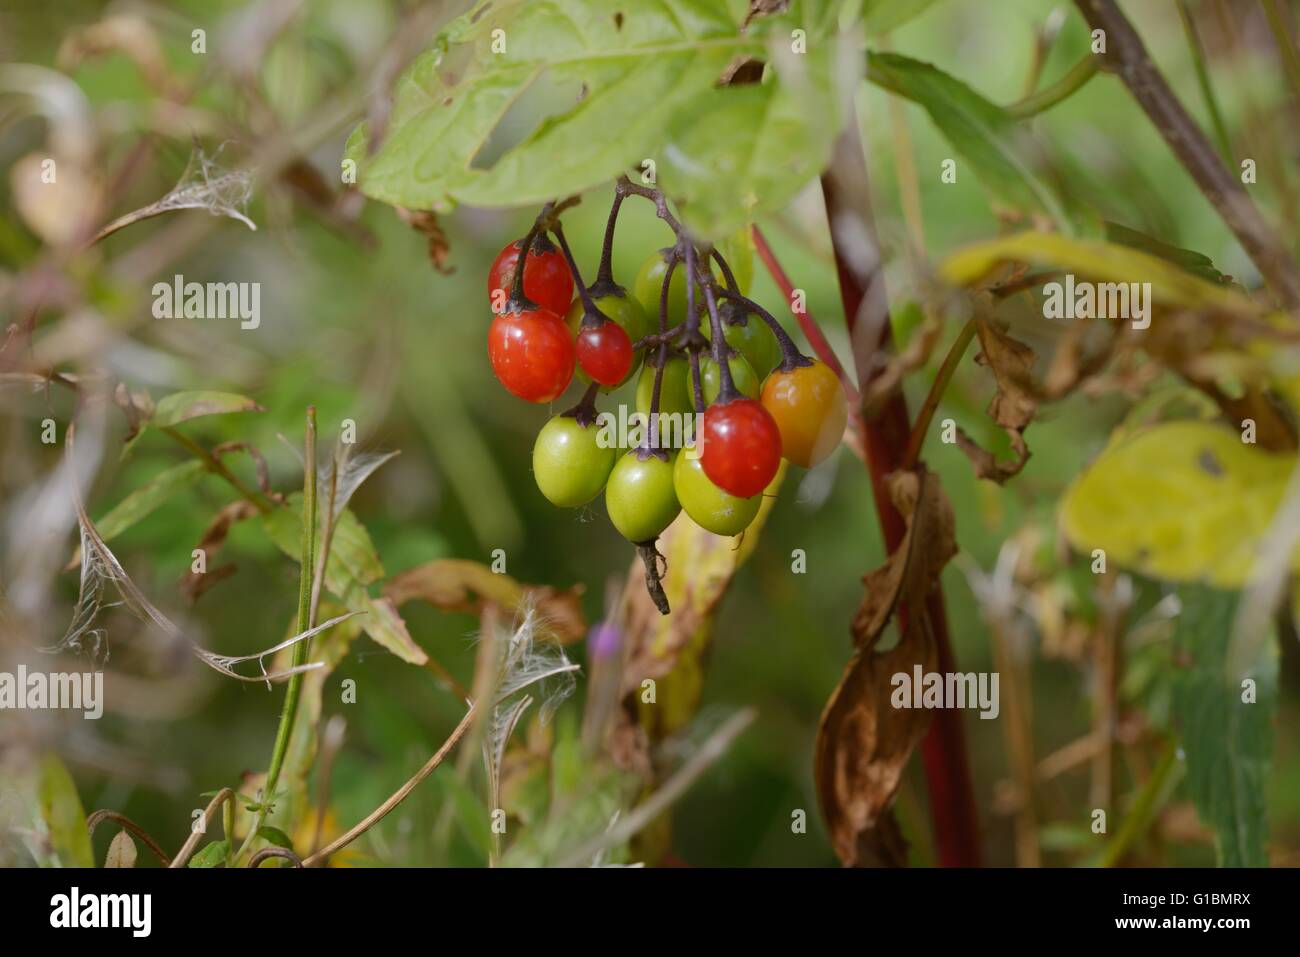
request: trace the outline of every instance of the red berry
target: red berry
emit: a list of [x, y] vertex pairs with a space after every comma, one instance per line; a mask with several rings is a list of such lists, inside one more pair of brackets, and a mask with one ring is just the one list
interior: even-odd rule
[[494, 374], [509, 392], [525, 400], [540, 403], [549, 402], [564, 392], [572, 378], [575, 365], [575, 351], [566, 325], [559, 315], [547, 309], [503, 313], [494, 318], [489, 331], [488, 350]]
[[781, 441], [779, 429], [771, 414], [757, 401], [747, 398], [738, 398], [725, 403], [712, 405], [704, 412], [701, 466], [710, 481], [727, 493], [742, 498], [749, 498], [762, 492], [775, 476], [781, 461]]
[[[541, 307], [563, 316], [568, 308], [573, 291], [573, 279], [562, 252], [544, 239], [541, 243], [535, 242], [525, 262], [523, 288], [525, 296]], [[522, 239], [508, 245], [498, 254], [490, 270], [488, 280], [489, 301], [495, 312], [509, 299], [512, 290], [516, 264], [522, 249]]]
[[633, 359], [632, 342], [626, 331], [613, 321], [603, 321], [596, 325], [582, 325], [576, 340], [577, 360], [582, 370], [596, 382], [604, 386], [616, 386], [627, 378], [631, 370]]

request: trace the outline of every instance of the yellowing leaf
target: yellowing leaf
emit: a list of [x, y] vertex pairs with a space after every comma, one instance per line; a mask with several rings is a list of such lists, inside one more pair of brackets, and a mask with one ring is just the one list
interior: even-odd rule
[[740, 565], [753, 553], [784, 478], [788, 463], [784, 462], [766, 491], [757, 516], [740, 536], [730, 537], [717, 536], [699, 527], [683, 512], [659, 537], [657, 544], [667, 563], [663, 584], [672, 612], [662, 616], [646, 594], [643, 563], [635, 560], [627, 584], [629, 596], [625, 639], [630, 649], [624, 668], [624, 688], [638, 688], [647, 677], [658, 681], [656, 705], [642, 707], [641, 722], [655, 740], [673, 733], [688, 724], [697, 709], [703, 685], [703, 656], [711, 637], [714, 613]]
[[1251, 575], [1261, 540], [1277, 511], [1288, 480], [1298, 461], [1294, 455], [1272, 454], [1242, 442], [1239, 432], [1206, 422], [1186, 421], [1161, 424], [1149, 429], [1117, 436], [1098, 459], [1074, 482], [1064, 497], [1060, 517], [1066, 537], [1079, 551], [1104, 550], [1109, 562], [1150, 576], [1173, 581], [1199, 581], [1225, 588], [1241, 587]]
[[1005, 262], [1018, 262], [1041, 268], [1054, 268], [1098, 282], [1150, 282], [1152, 299], [1155, 305], [1193, 309], [1211, 309], [1243, 315], [1258, 315], [1261, 311], [1251, 300], [1227, 287], [1200, 279], [1167, 260], [1127, 246], [1102, 242], [1072, 239], [1058, 234], [1028, 231], [964, 247], [949, 255], [939, 266], [940, 277], [954, 285], [973, 286]]

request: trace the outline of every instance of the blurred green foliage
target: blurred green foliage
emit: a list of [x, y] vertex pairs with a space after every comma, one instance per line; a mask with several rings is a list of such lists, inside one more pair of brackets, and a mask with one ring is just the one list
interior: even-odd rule
[[[503, 244], [523, 234], [534, 213], [462, 209], [444, 218], [450, 274], [432, 269], [423, 239], [382, 204], [368, 203], [358, 222], [375, 237], [371, 247], [292, 203], [282, 183], [260, 191], [249, 213], [259, 231], [192, 211], [136, 225], [104, 242], [100, 270], [87, 280], [97, 306], [122, 335], [106, 364], [155, 398], [180, 389], [228, 390], [253, 397], [267, 412], [199, 420], [180, 427], [203, 443], [250, 441], [265, 453], [277, 491], [298, 487], [303, 408], [315, 404], [327, 448], [343, 419], [355, 419], [363, 448], [402, 450], [353, 499], [390, 575], [437, 557], [489, 560], [493, 548], [506, 549], [509, 573], [523, 582], [584, 586], [587, 618], [601, 618], [608, 576], [635, 558], [605, 520], [602, 504], [561, 512], [542, 499], [530, 476], [531, 440], [548, 416], [572, 403], [527, 407], [497, 387], [486, 359], [486, 268]], [[836, 862], [820, 826], [810, 768], [817, 719], [850, 651], [849, 623], [862, 597], [861, 575], [885, 559], [865, 468], [844, 448], [812, 473], [791, 475], [752, 558], [737, 576], [719, 614], [703, 692], [707, 710], [756, 705], [758, 723], [677, 807], [674, 857], [693, 865], [828, 865]], [[283, 693], [204, 672], [180, 713], [162, 722], [108, 715], [95, 730], [126, 758], [72, 763], [85, 806], [121, 809], [173, 849], [183, 841], [200, 794], [264, 767]], [[1226, 274], [1250, 276], [1247, 260], [1119, 83], [1101, 76], [1033, 125], [1065, 165], [1055, 171], [1108, 218], [1209, 256]], [[1006, 540], [1033, 524], [1052, 542], [1057, 498], [1125, 413], [1122, 400], [1075, 397], [1053, 407], [1026, 433], [1034, 457], [1006, 490], [976, 481], [965, 458], [932, 436], [924, 451], [951, 498], [966, 559], [944, 572], [956, 657], [962, 670], [993, 670], [989, 638], [965, 571], [992, 568]], [[385, 799], [441, 742], [463, 707], [428, 675], [362, 638], [326, 683], [324, 712], [347, 717], [347, 739], [334, 770], [333, 811], [344, 828]], [[356, 67], [398, 27], [401, 3], [320, 0], [291, 21], [251, 79], [278, 124], [291, 127], [358, 82]], [[889, 48], [939, 65], [997, 104], [1018, 100], [1048, 0], [942, 1], [892, 34]], [[281, 640], [295, 615], [297, 571], [251, 523], [238, 523], [220, 555], [239, 570], [201, 598], [191, 618], [209, 649], [243, 655]], [[209, 474], [119, 537], [113, 547], [140, 586], [165, 606], [180, 607], [177, 585], [207, 524], [233, 493]], [[435, 848], [448, 848], [450, 864], [482, 861], [482, 813], [454, 775], [439, 773], [369, 836], [366, 846], [388, 864], [425, 864]], [[919, 106], [902, 105], [918, 169], [927, 251], [932, 258], [998, 231], [987, 195], [973, 175], [941, 185], [937, 169], [952, 150]], [[838, 354], [851, 365], [820, 199], [814, 188], [762, 226]], [[119, 53], [82, 62], [69, 73], [105, 125], [106, 166], [114, 170], [139, 140], [158, 91]], [[895, 302], [908, 298], [895, 140], [885, 91], [867, 86], [859, 104]], [[262, 326], [150, 319], [148, 286], [177, 272], [192, 280], [261, 282]], [[1089, 672], [1064, 658], [1036, 656], [1032, 665], [1034, 745], [1041, 758], [1089, 731]], [[215, 28], [251, 5], [180, 0], [149, 13], [170, 71], [193, 83], [222, 56]], [[102, 14], [101, 3], [28, 4], [0, 15], [4, 59], [52, 65], [62, 38]], [[989, 864], [1012, 863], [1011, 819], [995, 805], [998, 786], [1009, 774], [1001, 729], [968, 711], [965, 720]], [[149, 432], [119, 460], [111, 453], [87, 499], [95, 518], [187, 455], [174, 442]], [[466, 685], [473, 671], [475, 618], [411, 604], [404, 611], [414, 639]], [[1156, 59], [1197, 118], [1206, 119], [1173, 5], [1128, 4]], [[1256, 116], [1240, 106], [1278, 96], [1270, 65], [1239, 57], [1211, 64], [1231, 135], [1246, 136]], [[1274, 843], [1287, 847], [1300, 838], [1300, 758], [1295, 737], [1279, 734], [1268, 800]], [[191, 144], [174, 132], [149, 139], [155, 156], [111, 203], [114, 214], [146, 204], [169, 190], [183, 170]], [[1004, 441], [983, 412], [993, 388], [987, 372], [965, 362], [940, 411], [988, 447]], [[641, 261], [670, 238], [646, 203], [628, 202], [618, 228], [613, 274], [627, 285]], [[1066, 846], [1089, 818], [1087, 774], [1070, 771], [1044, 786], [1054, 835]], [[595, 272], [608, 197], [597, 189], [564, 219], [579, 264]], [[189, 244], [161, 276], [124, 276], [109, 265], [161, 235]], [[929, 860], [924, 784], [913, 761], [899, 809], [919, 862]], [[0, 258], [9, 272], [24, 266], [38, 246], [3, 195]], [[1071, 14], [1041, 71], [1047, 80], [1063, 74], [1086, 46], [1086, 26]], [[218, 118], [246, 102], [228, 84], [200, 82], [189, 107]], [[42, 143], [42, 124], [23, 120], [4, 130], [0, 168]], [[346, 129], [306, 157], [332, 179]], [[757, 268], [751, 296], [786, 318], [779, 289]], [[1278, 724], [1294, 726], [1300, 704], [1295, 683], [1283, 677]], [[1211, 864], [1211, 847], [1170, 846], [1166, 863]], [[938, 360], [906, 384], [913, 410], [923, 399]], [[207, 60], [189, 53], [191, 25], [209, 27]], [[791, 810], [808, 811], [809, 834], [791, 834]], [[806, 550], [808, 574], [790, 574], [790, 553]], [[357, 681], [357, 704], [340, 704], [342, 680]], [[38, 395], [16, 410], [30, 422], [45, 405]], [[222, 159], [232, 165], [255, 144], [231, 143]], [[1278, 197], [1262, 183], [1256, 201], [1268, 210]], [[107, 827], [95, 836], [97, 860], [112, 838]], [[218, 122], [201, 137], [213, 146], [225, 137]], [[252, 483], [248, 461], [230, 457], [231, 467]], [[610, 401], [631, 401], [631, 384]], [[1159, 590], [1143, 584], [1148, 607]]]

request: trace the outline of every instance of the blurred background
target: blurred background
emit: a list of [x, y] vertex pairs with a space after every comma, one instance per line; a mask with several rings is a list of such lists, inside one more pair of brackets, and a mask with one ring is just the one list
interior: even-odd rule
[[[34, 353], [51, 368], [104, 371], [157, 399], [176, 390], [215, 389], [251, 396], [266, 412], [196, 420], [185, 431], [206, 446], [237, 440], [260, 448], [279, 492], [299, 487], [303, 409], [317, 407], [323, 448], [351, 418], [364, 450], [401, 450], [352, 501], [390, 575], [440, 557], [488, 561], [499, 547], [520, 582], [582, 588], [588, 621], [602, 617], [608, 582], [636, 559], [595, 504], [573, 512], [555, 509], [540, 496], [529, 471], [533, 437], [549, 416], [577, 401], [577, 387], [548, 409], [519, 403], [495, 383], [486, 356], [486, 269], [501, 247], [525, 232], [536, 210], [440, 210], [433, 240], [387, 207], [337, 187], [341, 148], [376, 83], [391, 82], [396, 45], [423, 49], [453, 8], [382, 1], [79, 3], [5, 5], [0, 21], [0, 331], [41, 301]], [[810, 473], [792, 472], [751, 559], [740, 569], [716, 616], [703, 693], [705, 715], [752, 704], [758, 721], [674, 810], [672, 860], [694, 866], [835, 865], [817, 810], [811, 759], [818, 716], [850, 653], [849, 624], [862, 598], [861, 576], [885, 559], [865, 467], [845, 448]], [[1015, 572], [986, 586], [1013, 590], [1018, 619], [1002, 640], [1023, 665], [1039, 779], [1041, 861], [1077, 864], [1089, 842], [1093, 701], [1097, 676], [1087, 648], [1099, 601], [1085, 563], [1066, 555], [1054, 532], [1057, 498], [1129, 409], [1126, 398], [1074, 396], [1045, 410], [1026, 435], [1034, 457], [1005, 489], [975, 479], [965, 457], [932, 439], [925, 452], [955, 506], [961, 554], [944, 577], [959, 670], [997, 671], [991, 630], [976, 590], [1012, 542]], [[191, 666], [181, 692], [51, 728], [88, 809], [113, 806], [174, 847], [207, 793], [265, 766], [283, 694]], [[1201, 253], [1248, 287], [1256, 282], [1248, 260], [1119, 83], [1102, 75], [1034, 125], [1084, 199], [1108, 218]], [[209, 521], [232, 497], [228, 485], [208, 475], [113, 541], [114, 551], [145, 594], [195, 627], [205, 647], [245, 655], [280, 641], [296, 609], [297, 568], [245, 522], [234, 525], [220, 557], [238, 570], [187, 608], [177, 586]], [[347, 717], [347, 738], [333, 768], [332, 813], [346, 825], [388, 796], [441, 742], [463, 706], [429, 675], [362, 638], [328, 680], [323, 711]], [[998, 232], [999, 217], [973, 176], [942, 185], [937, 170], [952, 151], [919, 108], [865, 85], [860, 107], [898, 337], [905, 343], [923, 261], [909, 254], [897, 157], [905, 133], [915, 162], [926, 258]], [[1048, 81], [1066, 71], [1087, 47], [1087, 29], [1073, 7], [1044, 0], [940, 1], [888, 37], [889, 48], [938, 64], [997, 103], [1021, 98], [1045, 26], [1056, 32], [1039, 67]], [[1266, 170], [1251, 195], [1273, 219], [1296, 225], [1296, 126], [1261, 5], [1228, 1], [1189, 3], [1231, 137]], [[44, 417], [66, 424], [75, 403], [69, 390], [0, 386], [0, 495], [9, 565], [28, 546], [14, 534], [62, 451], [38, 439]], [[842, 362], [851, 368], [820, 191], [816, 184], [762, 227]], [[1137, 581], [1116, 771], [1119, 794], [1128, 795], [1158, 756], [1143, 734], [1161, 719], [1158, 586]], [[157, 200], [181, 180], [196, 144], [223, 170], [280, 168], [255, 180], [246, 213], [258, 229], [198, 209], [174, 212], [121, 230], [85, 256], [64, 255], [71, 235]], [[987, 863], [1014, 865], [1016, 797], [1005, 723], [964, 712]], [[474, 863], [468, 850], [436, 845], [435, 823], [447, 793], [436, 777], [358, 845], [355, 863]], [[1297, 675], [1284, 669], [1269, 806], [1273, 862], [1295, 864], [1300, 843], [1300, 768]], [[124, 416], [109, 414], [103, 456], [84, 494], [95, 518], [187, 454], [174, 443], [148, 432], [123, 456]], [[152, 318], [150, 287], [180, 272], [188, 281], [261, 282], [261, 324]], [[1177, 5], [1129, 2], [1125, 7], [1183, 102], [1210, 129]], [[403, 611], [415, 641], [466, 685], [473, 673], [475, 617], [409, 604]], [[1139, 850], [1143, 864], [1212, 864], [1214, 847], [1185, 798], [1175, 792]], [[1006, 445], [984, 412], [994, 383], [968, 355], [940, 411], [989, 447]], [[629, 285], [642, 259], [671, 239], [647, 203], [627, 202], [617, 231], [614, 277]], [[610, 195], [596, 190], [564, 218], [579, 264], [594, 274]], [[914, 759], [898, 803], [916, 863], [932, 862], [923, 775]], [[73, 571], [52, 582], [46, 643], [61, 635], [78, 586]], [[59, 157], [59, 198], [31, 196], [28, 164], [49, 153]], [[788, 320], [780, 292], [758, 264], [751, 296]], [[906, 383], [910, 408], [919, 407], [955, 325], [927, 369]], [[791, 833], [791, 810], [808, 811], [809, 834]], [[794, 548], [807, 551], [807, 574], [790, 574]], [[356, 704], [340, 703], [340, 682], [356, 680]], [[194, 28], [206, 29], [206, 54], [192, 53]], [[230, 466], [253, 481], [247, 459]]]

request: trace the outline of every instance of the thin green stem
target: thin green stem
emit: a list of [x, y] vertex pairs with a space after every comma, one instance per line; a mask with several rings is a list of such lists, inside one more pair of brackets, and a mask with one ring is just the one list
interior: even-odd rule
[[1100, 60], [1089, 52], [1055, 83], [1004, 108], [1013, 119], [1026, 119], [1045, 111], [1070, 96], [1088, 82], [1096, 73], [1100, 66]]
[[1226, 163], [1230, 166], [1234, 165], [1230, 142], [1219, 106], [1211, 84], [1203, 47], [1193, 21], [1184, 0], [1177, 0], [1177, 7], [1187, 39], [1200, 90], [1210, 117], [1219, 149]]
[[1264, 10], [1274, 37], [1298, 106], [1300, 106], [1300, 58], [1297, 54], [1296, 48], [1288, 33], [1281, 5], [1275, 0], [1263, 0]]
[[1155, 810], [1165, 793], [1170, 776], [1177, 764], [1177, 745], [1172, 739], [1166, 746], [1159, 762], [1140, 791], [1129, 814], [1125, 819], [1115, 837], [1104, 849], [1097, 863], [1101, 867], [1114, 867], [1120, 862], [1135, 839], [1145, 831]]
[[[300, 633], [310, 629], [315, 559], [317, 515], [316, 420], [316, 409], [310, 406], [307, 411], [306, 426], [299, 596], [296, 631]], [[300, 697], [303, 673], [297, 670], [289, 679], [283, 707], [258, 811], [237, 857], [241, 857], [249, 848], [266, 817], [286, 755]], [[292, 666], [298, 669], [307, 662], [310, 640], [304, 639], [293, 646]]]
[[908, 470], [914, 467], [937, 408], [958, 365], [976, 331], [976, 323], [974, 317], [966, 322], [956, 338], [939, 370], [912, 429], [900, 469]]

